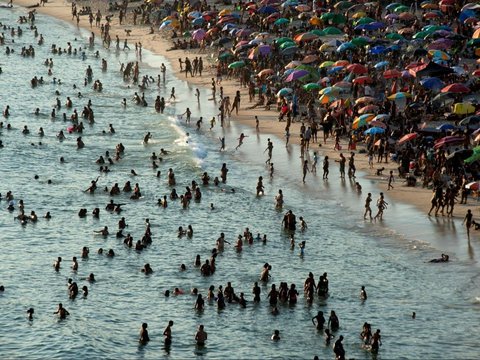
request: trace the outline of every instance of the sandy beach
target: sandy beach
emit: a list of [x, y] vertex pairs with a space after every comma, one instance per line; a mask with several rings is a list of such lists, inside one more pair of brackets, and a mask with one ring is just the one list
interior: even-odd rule
[[[132, 30], [127, 38], [130, 46], [139, 40], [145, 48], [168, 59], [171, 68], [179, 78], [187, 81], [191, 84], [199, 87], [210, 88], [211, 79], [215, 77], [215, 71], [210, 68], [214, 65], [213, 51], [209, 49], [204, 52], [185, 50], [175, 50], [167, 51], [172, 44], [167, 37], [167, 32], [156, 30], [154, 34], [149, 34], [149, 26], [133, 25], [131, 21], [131, 14], [128, 14], [124, 24], [120, 25], [117, 17], [113, 17], [110, 32], [113, 39], [117, 34], [123, 42], [126, 35], [125, 29]], [[404, 179], [397, 178], [393, 189], [386, 192], [388, 175], [391, 169], [396, 175], [398, 164], [393, 162], [385, 163], [375, 163], [373, 169], [369, 168], [367, 155], [359, 152], [364, 146], [360, 143], [357, 147], [355, 160], [357, 171], [365, 173], [368, 180], [377, 183], [379, 191], [385, 191], [390, 201], [401, 201], [413, 205], [426, 214], [430, 208], [432, 189], [422, 188], [418, 181], [416, 187], [407, 187]], [[239, 115], [230, 117], [230, 121], [237, 121], [249, 126], [255, 131], [255, 115], [260, 119], [260, 132], [271, 134], [284, 139], [285, 127], [285, 122], [278, 122], [278, 113], [274, 110], [246, 110], [251, 104], [244, 100]], [[60, 0], [49, 0], [45, 6], [34, 8], [39, 12], [76, 24], [72, 19], [71, 12], [71, 3]], [[183, 59], [187, 56], [191, 57], [202, 56], [205, 62], [205, 71], [203, 76], [185, 78], [185, 74], [180, 71], [179, 57]], [[340, 152], [334, 150], [334, 142], [331, 137], [322, 147], [315, 143], [310, 146], [310, 153], [317, 150], [323, 159], [326, 154], [332, 160], [331, 171], [333, 179], [337, 174], [337, 167], [333, 160], [338, 159]], [[248, 88], [241, 88], [237, 80], [223, 79], [222, 84], [225, 96], [233, 96], [237, 90], [241, 90], [242, 98], [248, 100]], [[290, 143], [298, 145], [300, 141], [300, 122], [293, 122], [291, 128]], [[467, 208], [473, 208], [478, 206], [470, 199], [470, 204], [466, 205], [464, 209], [458, 204], [454, 212], [454, 217], [463, 218]], [[92, 31], [99, 37], [101, 33], [99, 27], [89, 27], [87, 18], [83, 16], [80, 20], [79, 26]], [[28, 6], [36, 4], [36, 0], [15, 0], [15, 5]], [[78, 1], [77, 6], [92, 6], [95, 11], [98, 3], [90, 1]], [[346, 142], [343, 138], [341, 144], [345, 156], [349, 155]], [[377, 168], [384, 168], [381, 176], [376, 175]], [[104, 3], [100, 10], [102, 11], [106, 8]], [[281, 144], [276, 144], [277, 149], [281, 147]]]

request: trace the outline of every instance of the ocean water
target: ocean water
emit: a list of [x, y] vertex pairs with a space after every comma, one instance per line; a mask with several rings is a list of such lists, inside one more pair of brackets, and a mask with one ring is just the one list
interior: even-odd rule
[[[0, 193], [13, 192], [16, 200], [23, 199], [27, 215], [32, 209], [41, 217], [49, 210], [53, 218], [23, 225], [14, 218], [19, 210], [8, 212], [6, 200], [0, 201], [0, 281], [7, 289], [0, 296], [0, 352], [4, 358], [218, 358], [245, 359], [334, 357], [331, 346], [327, 346], [310, 321], [320, 309], [326, 316], [334, 309], [340, 320], [340, 331], [348, 358], [372, 358], [358, 337], [364, 322], [372, 323], [372, 330], [381, 329], [383, 345], [377, 358], [479, 358], [480, 277], [476, 257], [480, 249], [475, 238], [468, 244], [460, 221], [430, 220], [408, 205], [391, 202], [382, 223], [363, 222], [363, 201], [368, 191], [377, 196], [379, 189], [362, 178], [363, 194], [358, 194], [351, 182], [340, 183], [335, 162], [331, 162], [331, 179], [327, 183], [309, 173], [305, 186], [301, 182], [299, 151], [294, 147], [285, 150], [282, 139], [273, 138], [275, 175], [269, 180], [264, 151], [268, 136], [227, 120], [226, 127], [208, 130], [208, 120], [217, 113], [208, 91], [201, 89], [201, 103], [197, 104], [193, 87], [173, 76], [167, 63], [167, 83], [157, 87], [154, 83], [145, 92], [149, 107], [138, 107], [130, 100], [137, 89], [130, 83], [124, 82], [118, 71], [121, 62], [135, 61], [135, 53], [103, 49], [98, 43], [94, 49], [87, 49], [89, 33], [49, 17], [37, 15], [37, 26], [46, 43], [39, 47], [27, 25], [21, 25], [24, 36], [11, 38], [6, 29], [7, 44], [0, 49], [0, 108], [10, 105], [11, 117], [2, 121], [12, 125], [13, 130], [1, 129], [0, 138], [6, 146], [0, 150]], [[317, 277], [327, 271], [330, 282], [330, 297], [306, 304], [302, 291], [296, 306], [279, 305], [280, 314], [272, 317], [266, 296], [272, 283], [295, 283], [300, 291], [310, 270]], [[158, 198], [171, 193], [165, 176], [169, 167], [175, 170], [179, 194], [205, 171], [218, 177], [221, 164], [226, 162], [229, 170], [227, 185], [202, 187], [202, 200], [183, 211], [178, 201], [170, 201], [166, 210], [155, 205]], [[79, 113], [91, 98], [96, 124], [86, 125], [82, 136], [86, 148], [77, 151], [74, 134], [67, 134], [67, 139], [59, 143], [55, 134], [71, 125], [59, 116], [52, 121], [49, 114], [55, 105], [56, 89], [63, 104], [69, 95]], [[246, 227], [269, 238], [265, 245], [257, 242], [238, 253], [229, 245], [217, 258], [217, 271], [211, 277], [202, 277], [193, 265], [196, 254], [207, 260], [221, 231], [231, 243]], [[189, 294], [195, 286], [205, 297], [209, 286], [225, 285], [230, 280], [237, 294], [244, 292], [248, 301], [247, 309], [230, 303], [223, 312], [207, 301], [204, 312], [194, 311], [195, 297]], [[281, 227], [283, 212], [274, 208], [274, 196], [280, 188], [285, 194], [285, 208], [306, 219], [309, 229], [295, 234], [296, 242], [306, 241], [305, 257], [299, 257], [299, 249], [290, 250], [289, 236]], [[143, 236], [146, 217], [152, 222], [153, 244], [141, 252], [126, 248], [114, 234], [120, 217], [125, 217], [135, 241]], [[111, 197], [101, 189], [117, 183], [122, 187], [125, 182], [139, 183], [143, 197], [133, 202], [124, 193], [113, 200], [125, 204], [121, 215], [108, 213], [104, 209]], [[100, 174], [94, 160], [121, 142], [126, 148], [124, 156], [107, 174]], [[251, 290], [265, 262], [272, 264], [271, 280], [262, 286], [262, 303], [253, 305]], [[141, 74], [156, 76], [164, 59], [144, 50]], [[50, 54], [50, 46], [54, 43], [64, 48], [69, 41], [76, 47], [86, 48], [87, 57]], [[156, 113], [152, 105], [157, 94], [168, 99], [172, 85], [177, 89], [177, 101], [168, 104], [164, 115]], [[66, 284], [68, 277], [91, 290], [87, 298], [69, 299]], [[88, 64], [104, 86], [102, 94], [82, 85]], [[161, 147], [171, 151], [160, 164], [161, 178], [156, 177], [149, 158], [152, 152], [159, 152]], [[193, 336], [198, 324], [204, 324], [209, 337], [205, 348], [196, 348]], [[16, 20], [23, 10], [0, 10], [0, 22], [17, 27]], [[174, 320], [172, 347], [164, 349], [162, 333], [169, 320]], [[148, 322], [151, 341], [147, 346], [138, 346], [140, 323]], [[53, 76], [62, 79], [62, 85], [54, 85], [43, 63], [46, 58], [54, 59]], [[448, 251], [452, 259], [450, 264], [431, 264], [426, 261]], [[177, 238], [177, 228], [193, 225], [194, 238]], [[71, 314], [65, 321], [52, 314], [61, 301]], [[19, 54], [22, 46], [34, 45], [37, 56], [23, 59]], [[255, 197], [257, 176], [264, 176], [265, 196]], [[189, 107], [194, 114], [189, 125], [176, 116]], [[94, 196], [82, 192], [99, 175], [98, 189]], [[95, 253], [99, 247], [116, 251], [114, 259]], [[94, 234], [105, 225], [114, 233], [106, 239]], [[31, 89], [30, 78], [44, 76], [45, 84]], [[145, 263], [150, 263], [155, 273], [147, 277], [139, 271]], [[240, 132], [248, 135], [239, 151], [233, 151]], [[370, 298], [363, 304], [359, 299], [359, 289], [364, 284]], [[185, 295], [164, 297], [165, 290], [184, 289]], [[64, 260], [59, 273], [54, 271], [51, 264], [60, 255]], [[227, 151], [219, 152], [219, 136], [227, 137]], [[72, 256], [80, 258], [77, 273], [69, 268]], [[280, 330], [281, 341], [274, 343], [269, 339], [274, 329]], [[80, 259], [82, 246], [90, 247], [90, 258]], [[26, 320], [26, 309], [35, 308], [34, 322]], [[116, 130], [114, 136], [102, 133], [111, 122]], [[154, 136], [147, 146], [141, 142], [148, 130]], [[82, 219], [77, 216], [79, 208], [87, 208], [90, 215]], [[92, 285], [84, 280], [92, 271], [98, 280]], [[195, 122], [202, 115], [205, 121], [200, 131], [196, 131]], [[101, 57], [108, 61], [108, 72], [101, 72]], [[100, 207], [100, 219], [92, 219], [91, 210]], [[14, 48], [16, 53], [6, 56], [5, 46]], [[24, 124], [32, 131], [27, 136], [21, 133]], [[129, 100], [126, 110], [120, 107], [122, 98]], [[40, 126], [46, 133], [42, 139], [36, 133]], [[187, 272], [179, 271], [181, 263], [187, 264]], [[69, 118], [72, 109], [60, 108]], [[139, 174], [136, 178], [129, 175], [132, 168]], [[42, 115], [32, 115], [37, 106]], [[412, 311], [417, 312], [417, 319], [411, 320]]]

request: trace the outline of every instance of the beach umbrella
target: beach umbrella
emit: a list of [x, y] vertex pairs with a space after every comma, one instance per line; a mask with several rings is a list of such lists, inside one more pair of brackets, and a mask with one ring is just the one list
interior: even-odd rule
[[367, 24], [375, 22], [375, 19], [368, 17], [363, 17], [356, 20], [352, 23], [356, 26], [359, 25], [361, 25]]
[[335, 9], [342, 10], [350, 8], [353, 4], [351, 1], [339, 1], [341, 2], [337, 2], [334, 6]]
[[332, 74], [337, 72], [343, 70], [344, 67], [342, 66], [332, 66], [334, 67], [330, 67], [327, 71], [327, 74]]
[[412, 96], [411, 95], [411, 94], [404, 92], [398, 92], [394, 94], [389, 96], [388, 99], [389, 100], [400, 100], [405, 99]]
[[308, 91], [319, 90], [321, 88], [320, 84], [316, 83], [310, 83], [303, 85], [303, 89]]
[[480, 28], [479, 28], [477, 29], [476, 29], [472, 36], [472, 39], [476, 39], [480, 38]]
[[355, 78], [353, 81], [354, 84], [358, 84], [363, 85], [368, 83], [372, 83], [373, 81], [371, 77], [365, 76], [362, 76]]
[[391, 21], [392, 20], [397, 20], [399, 19], [399, 15], [392, 13], [385, 15], [384, 19], [387, 20]]
[[338, 60], [332, 65], [337, 66], [341, 66], [345, 67], [349, 65], [350, 64], [348, 60]]
[[295, 9], [296, 10], [299, 12], [307, 12], [311, 10], [310, 6], [309, 6], [305, 4], [300, 4], [296, 6]]
[[257, 76], [262, 77], [269, 75], [271, 75], [275, 72], [274, 71], [273, 69], [264, 69], [259, 72], [258, 72]]
[[431, 50], [446, 50], [451, 48], [455, 42], [452, 40], [444, 38], [443, 38], [436, 40], [428, 45], [428, 49]]
[[277, 93], [277, 97], [287, 96], [287, 95], [292, 93], [293, 91], [293, 89], [289, 88], [284, 88], [280, 89]]
[[328, 43], [326, 43], [322, 44], [319, 48], [320, 51], [332, 51], [330, 50], [336, 46], [334, 46]]
[[386, 51], [386, 47], [381, 45], [379, 45], [372, 48], [371, 48], [369, 52], [374, 55], [376, 55], [384, 53]]
[[420, 84], [424, 87], [431, 90], [438, 90], [444, 87], [445, 85], [443, 81], [436, 77], [430, 77], [420, 81]]
[[474, 71], [472, 73], [473, 76], [480, 77], [480, 69], [478, 69]]
[[368, 96], [364, 96], [355, 100], [355, 104], [370, 103], [375, 102], [375, 98]]
[[389, 63], [388, 61], [381, 61], [377, 63], [374, 66], [374, 68], [378, 70], [379, 69], [381, 69], [386, 67], [390, 64]]
[[410, 21], [417, 18], [416, 17], [414, 14], [413, 14], [409, 12], [403, 12], [399, 14], [399, 19], [402, 21]]
[[363, 65], [356, 63], [352, 64], [347, 66], [347, 71], [354, 74], [364, 74], [368, 73], [368, 69]]
[[422, 3], [421, 4], [421, 8], [424, 9], [428, 10], [431, 9], [438, 9], [438, 4], [429, 2], [424, 2]]
[[401, 13], [406, 12], [410, 10], [409, 7], [408, 7], [404, 5], [400, 5], [396, 7], [392, 10], [396, 13]]
[[330, 86], [320, 90], [319, 93], [321, 95], [331, 95], [338, 96], [342, 90], [343, 89], [334, 87]]
[[444, 87], [441, 90], [442, 93], [450, 92], [451, 93], [466, 93], [470, 92], [470, 89], [466, 86], [463, 84], [459, 83], [455, 83]]
[[206, 35], [206, 31], [203, 29], [196, 29], [192, 34], [192, 38], [197, 41], [200, 41], [204, 39]]
[[218, 56], [218, 60], [224, 61], [225, 60], [229, 59], [235, 56], [231, 53], [229, 52], [225, 52], [223, 53]]
[[278, 47], [282, 50], [290, 47], [294, 47], [297, 45], [293, 42], [287, 41], [288, 42], [284, 42]]
[[367, 126], [367, 122], [364, 120], [362, 121], [358, 118], [354, 120], [351, 127], [354, 131], [355, 130], [364, 126]]
[[325, 94], [326, 95], [322, 95], [319, 99], [320, 104], [327, 104], [332, 102], [336, 100], [336, 98], [335, 97], [331, 95]]
[[234, 62], [228, 65], [228, 68], [231, 69], [235, 69], [243, 67], [246, 65], [244, 61], [237, 61], [235, 62]]
[[386, 129], [387, 125], [380, 121], [378, 121], [372, 120], [369, 124], [369, 126], [374, 127], [379, 127], [381, 128]]
[[[453, 109], [453, 113], [459, 115], [473, 114], [476, 110], [475, 105], [474, 107], [471, 103], [465, 102], [461, 102], [463, 103], [455, 103]], [[463, 119], [460, 123], [462, 126], [467, 124], [462, 123]], [[449, 102], [453, 102], [453, 98], [452, 100], [451, 98]], [[442, 100], [446, 103], [448, 101]], [[435, 101], [435, 98], [432, 100]]]
[[463, 75], [467, 74], [466, 70], [463, 67], [459, 66], [455, 66], [451, 67], [451, 68], [455, 74], [459, 75]]
[[444, 131], [451, 130], [455, 129], [455, 126], [451, 124], [447, 123], [443, 123], [445, 124], [442, 124], [436, 127], [439, 130]]
[[362, 37], [358, 37], [351, 40], [351, 43], [359, 47], [362, 47], [367, 45], [371, 42], [370, 41], [368, 38]]
[[199, 17], [194, 19], [193, 19], [191, 23], [192, 23], [192, 25], [196, 26], [200, 26], [204, 24], [205, 23], [205, 19], [203, 17]]
[[373, 120], [375, 116], [375, 114], [368, 113], [366, 114], [361, 115], [357, 117], [356, 116], [356, 120], [366, 121], [367, 123]]
[[349, 50], [357, 48], [355, 47], [357, 46], [350, 42], [346, 42], [342, 44], [337, 48], [337, 52], [343, 52]]
[[296, 46], [290, 46], [281, 50], [281, 55], [283, 56], [287, 56], [295, 54], [298, 50], [299, 48]]
[[302, 62], [300, 61], [294, 60], [287, 64], [284, 68], [287, 69], [293, 69], [302, 64]]
[[464, 126], [475, 125], [480, 124], [480, 116], [476, 115], [471, 115], [461, 120], [459, 124], [460, 126]]
[[239, 31], [235, 33], [235, 36], [238, 38], [245, 38], [249, 36], [252, 32], [250, 29], [240, 29]]
[[343, 35], [343, 32], [339, 29], [335, 27], [328, 27], [324, 29], [323, 28], [323, 32], [327, 35]]
[[299, 42], [304, 41], [302, 42], [309, 41], [310, 41], [318, 38], [319, 36], [313, 33], [309, 32], [305, 32], [294, 37], [294, 41], [298, 43]]
[[322, 30], [316, 29], [312, 29], [314, 30], [310, 30], [310, 33], [314, 34], [320, 37], [323, 36], [325, 36], [325, 34]]
[[441, 15], [436, 12], [428, 12], [423, 15], [424, 20], [425, 19], [435, 19], [440, 17]]
[[405, 38], [401, 35], [397, 33], [390, 33], [385, 36], [387, 39], [394, 40], [404, 40]]
[[464, 137], [462, 136], [447, 136], [445, 137], [440, 139], [436, 141], [434, 145], [434, 149], [438, 149], [443, 147], [445, 146], [449, 146], [462, 143], [464, 142]]
[[370, 128], [363, 133], [366, 135], [374, 135], [381, 134], [385, 133], [385, 129], [384, 129], [380, 127], [374, 127]]
[[332, 24], [343, 24], [347, 22], [347, 20], [345, 16], [341, 14], [329, 13], [325, 13], [319, 18], [322, 20], [326, 22], [328, 22]]
[[325, 68], [330, 67], [335, 64], [334, 63], [333, 61], [326, 61], [322, 62], [319, 66], [321, 68]]
[[290, 74], [289, 74], [285, 81], [288, 82], [294, 81], [302, 78], [308, 75], [310, 73], [306, 70], [295, 70]]
[[386, 10], [392, 11], [397, 7], [402, 5], [402, 4], [394, 2], [395, 3], [392, 3], [386, 6]]
[[308, 55], [306, 56], [305, 56], [301, 62], [304, 64], [309, 64], [317, 61], [318, 60], [318, 56], [314, 55]]
[[399, 30], [398, 29], [398, 34], [402, 35], [407, 34], [412, 34], [414, 31], [415, 30], [411, 27], [406, 27], [404, 28], [403, 28]]
[[360, 114], [363, 114], [370, 113], [378, 111], [379, 107], [376, 105], [367, 105], [358, 110], [359, 115]]
[[375, 116], [372, 121], [382, 121], [390, 118], [390, 114], [379, 114]]
[[[480, 188], [480, 181], [474, 181], [476, 182], [471, 182], [465, 185], [465, 188], [474, 191], [478, 191]], [[472, 154], [472, 159], [468, 158], [463, 161], [466, 163], [470, 163], [475, 161], [479, 159], [475, 156], [474, 158]]]
[[322, 22], [321, 19], [315, 16], [313, 17], [309, 20], [310, 25], [317, 26], [321, 25]]
[[274, 21], [274, 25], [279, 26], [286, 25], [284, 24], [289, 24], [290, 22], [290, 20], [286, 18], [280, 18]]
[[289, 42], [294, 43], [293, 39], [292, 39], [288, 37], [281, 37], [274, 40], [275, 43], [280, 45], [286, 42]]
[[263, 15], [269, 15], [277, 12], [280, 11], [276, 8], [275, 7], [266, 5], [259, 8], [256, 12]]
[[397, 78], [401, 77], [402, 73], [399, 71], [395, 69], [390, 69], [392, 70], [388, 70], [383, 73], [383, 77], [386, 79], [390, 79]]
[[407, 142], [411, 141], [417, 138], [418, 134], [416, 133], [409, 133], [400, 138], [398, 142], [398, 145], [400, 145]]

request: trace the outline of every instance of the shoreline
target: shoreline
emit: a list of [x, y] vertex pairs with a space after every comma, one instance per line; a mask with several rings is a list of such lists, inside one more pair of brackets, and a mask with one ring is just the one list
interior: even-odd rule
[[[111, 24], [110, 33], [113, 39], [117, 34], [122, 42], [125, 37], [125, 29], [132, 30], [127, 38], [130, 45], [140, 40], [143, 48], [163, 57], [168, 61], [167, 68], [171, 69], [174, 76], [192, 85], [205, 88], [209, 92], [211, 79], [217, 76], [210, 73], [211, 59], [208, 58], [209, 53], [187, 50], [168, 50], [171, 46], [171, 42], [158, 30], [153, 34], [149, 34], [149, 26], [126, 24], [120, 25], [117, 18], [113, 17]], [[393, 190], [387, 190], [386, 186], [389, 170], [396, 170], [398, 163], [374, 163], [373, 169], [369, 168], [367, 155], [360, 153], [358, 148], [355, 152], [355, 163], [357, 171], [365, 174], [365, 181], [373, 181], [379, 192], [384, 192], [388, 198], [414, 207], [423, 213], [428, 218], [427, 214], [430, 208], [431, 190], [419, 186], [411, 187], [406, 186], [404, 179], [396, 177]], [[260, 132], [270, 134], [279, 138], [284, 138], [284, 122], [279, 122], [277, 112], [273, 110], [258, 110], [241, 108], [240, 115], [233, 115], [227, 119], [236, 121], [250, 128], [255, 132], [255, 116], [259, 117], [260, 124], [259, 128]], [[45, 6], [36, 7], [35, 11], [66, 21], [74, 26], [78, 26], [71, 18], [70, 3], [63, 0], [50, 0]], [[201, 56], [207, 59], [204, 66], [204, 76], [188, 77], [182, 76], [178, 59], [187, 56]], [[331, 174], [336, 175], [336, 165], [332, 162], [339, 157], [340, 151], [333, 150], [334, 142], [330, 137], [326, 143], [319, 146], [321, 142], [311, 144], [308, 151], [318, 151], [321, 161], [324, 156], [328, 156], [331, 161]], [[237, 90], [241, 91], [242, 99], [248, 99], [248, 89], [239, 87], [239, 82], [235, 79], [224, 79], [218, 87], [222, 86], [225, 96], [233, 96]], [[301, 121], [291, 123], [290, 144], [300, 145], [300, 131]], [[462, 219], [467, 208], [479, 208], [470, 198], [470, 204], [456, 207], [453, 218]], [[100, 27], [88, 27], [85, 16], [82, 16], [78, 27], [94, 32], [96, 36], [101, 36]], [[25, 7], [38, 3], [34, 0], [15, 0], [14, 5]], [[348, 159], [349, 151], [345, 139], [341, 139], [342, 152]], [[384, 168], [382, 176], [376, 176], [376, 170], [380, 167]], [[284, 144], [277, 144], [276, 149], [282, 148]], [[91, 5], [91, 2], [85, 4], [81, 3], [76, 6]], [[359, 210], [363, 209], [363, 200]], [[459, 208], [465, 210], [459, 214]], [[322, 167], [319, 162], [316, 168]], [[356, 145], [362, 149], [364, 145]], [[373, 194], [374, 199], [377, 194]], [[323, 138], [323, 134], [319, 139]]]

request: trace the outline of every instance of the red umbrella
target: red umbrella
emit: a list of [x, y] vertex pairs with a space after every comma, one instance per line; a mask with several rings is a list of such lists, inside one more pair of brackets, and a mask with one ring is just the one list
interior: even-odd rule
[[459, 83], [456, 83], [448, 85], [441, 89], [441, 92], [444, 93], [448, 92], [455, 93], [469, 93], [470, 91], [470, 89], [466, 86], [463, 84]]
[[410, 133], [403, 136], [403, 137], [399, 139], [398, 144], [400, 145], [404, 143], [412, 140], [416, 138], [419, 135], [416, 133]]
[[393, 70], [388, 70], [383, 73], [384, 78], [387, 79], [397, 78], [401, 77], [402, 73], [399, 71], [395, 69], [391, 69]]
[[461, 143], [464, 141], [464, 137], [462, 136], [447, 136], [445, 137], [440, 139], [435, 142], [434, 149], [438, 149], [444, 146], [446, 146]]
[[360, 64], [356, 63], [348, 66], [347, 67], [347, 71], [351, 73], [358, 74], [364, 74], [368, 73], [368, 69], [364, 66]]
[[355, 78], [353, 81], [354, 84], [361, 84], [372, 83], [373, 80], [370, 77], [366, 76], [360, 76], [362, 77]]

